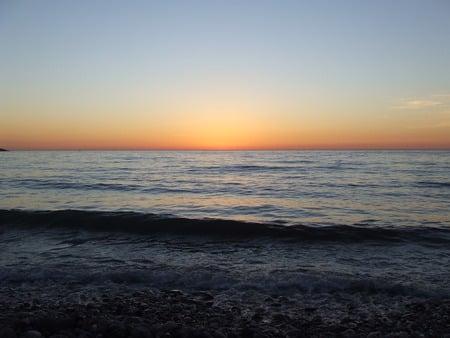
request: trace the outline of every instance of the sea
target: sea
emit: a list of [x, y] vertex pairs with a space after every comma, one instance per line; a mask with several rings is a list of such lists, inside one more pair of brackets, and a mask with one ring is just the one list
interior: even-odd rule
[[27, 290], [44, 286], [55, 288], [72, 284], [87, 289], [105, 286], [112, 288], [148, 288], [159, 290], [205, 291], [215, 295], [215, 301], [224, 305], [239, 302], [260, 302], [269, 297], [285, 297], [315, 304], [345, 299], [389, 299], [393, 297], [450, 299], [450, 151], [12, 151], [0, 153], [0, 287]]

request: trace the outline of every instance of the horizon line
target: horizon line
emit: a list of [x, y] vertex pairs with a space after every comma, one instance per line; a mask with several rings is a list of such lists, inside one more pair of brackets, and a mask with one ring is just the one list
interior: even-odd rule
[[302, 147], [296, 148], [233, 148], [225, 149], [201, 148], [2, 148], [3, 150], [10, 151], [181, 151], [217, 152], [237, 151], [235, 152], [242, 151], [450, 151], [450, 147]]

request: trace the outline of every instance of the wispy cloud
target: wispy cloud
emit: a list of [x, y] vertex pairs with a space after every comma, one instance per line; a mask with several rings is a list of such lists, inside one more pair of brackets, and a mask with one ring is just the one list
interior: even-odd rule
[[441, 93], [430, 94], [422, 97], [418, 97], [414, 98], [413, 97], [405, 98], [400, 98], [391, 108], [395, 109], [408, 110], [412, 110], [428, 112], [441, 112], [450, 108], [450, 93], [441, 92]]
[[432, 100], [426, 99], [428, 100], [408, 99], [402, 99], [399, 105], [394, 106], [394, 108], [399, 109], [420, 109], [436, 107], [441, 106], [445, 104], [442, 100], [438, 101], [436, 100]]
[[442, 105], [443, 104], [442, 102], [425, 100], [413, 100], [406, 102], [406, 104], [409, 107], [414, 108], [418, 108], [434, 106]]
[[442, 93], [438, 93], [416, 98], [403, 98], [398, 100], [396, 105], [391, 108], [398, 110], [397, 115], [402, 111], [401, 115], [406, 119], [408, 126], [405, 128], [417, 130], [430, 129], [435, 129], [436, 131], [450, 128], [450, 122], [449, 118], [450, 112], [450, 94]]

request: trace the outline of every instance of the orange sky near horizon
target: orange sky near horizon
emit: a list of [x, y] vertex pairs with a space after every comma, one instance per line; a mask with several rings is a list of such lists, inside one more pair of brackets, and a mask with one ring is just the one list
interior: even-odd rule
[[102, 149], [169, 150], [254, 150], [263, 149], [272, 150], [295, 149], [450, 149], [449, 129], [447, 125], [437, 125], [413, 124], [402, 126], [402, 119], [396, 120], [388, 116], [367, 120], [334, 120], [329, 117], [319, 117], [315, 120], [299, 119], [291, 118], [291, 123], [286, 123], [287, 117], [272, 121], [270, 114], [263, 114], [253, 117], [249, 113], [221, 114], [214, 115], [201, 112], [196, 114], [183, 114], [172, 121], [172, 115], [167, 119], [153, 119], [151, 115], [128, 121], [121, 119], [79, 119], [75, 113], [70, 119], [64, 115], [50, 120], [41, 121], [38, 114], [27, 117], [27, 121], [6, 121], [10, 128], [2, 131], [0, 138], [2, 147], [13, 150], [64, 149], [89, 150]]

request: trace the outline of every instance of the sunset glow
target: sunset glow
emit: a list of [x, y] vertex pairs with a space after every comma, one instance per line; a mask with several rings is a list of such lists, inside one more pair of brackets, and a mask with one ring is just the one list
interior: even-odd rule
[[450, 149], [450, 20], [450, 4], [444, 1], [406, 1], [345, 1], [337, 8], [335, 2], [277, 1], [194, 1], [188, 5], [182, 1], [106, 3], [41, 1], [7, 2], [0, 5], [0, 33], [2, 44], [0, 59], [0, 147], [11, 149], [199, 149], [203, 150], [252, 149]]

